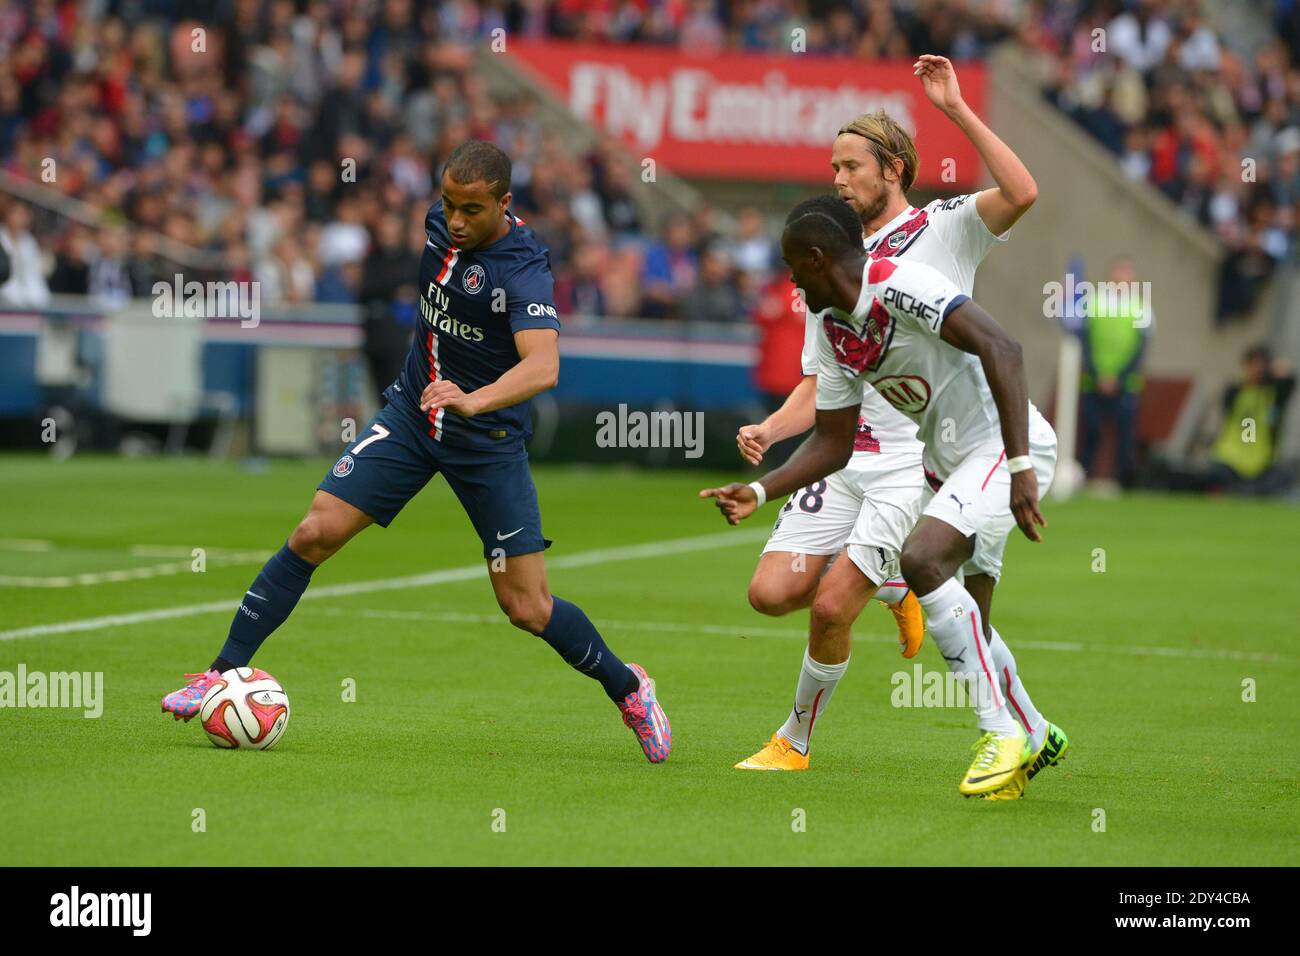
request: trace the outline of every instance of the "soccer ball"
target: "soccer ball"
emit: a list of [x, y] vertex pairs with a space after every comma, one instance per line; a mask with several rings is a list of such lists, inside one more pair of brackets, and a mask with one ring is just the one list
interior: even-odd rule
[[270, 675], [262, 670], [246, 666], [227, 670], [206, 692], [200, 704], [199, 715], [204, 730], [214, 745], [229, 749], [237, 748], [268, 749], [282, 737], [290, 716], [289, 700], [282, 686]]

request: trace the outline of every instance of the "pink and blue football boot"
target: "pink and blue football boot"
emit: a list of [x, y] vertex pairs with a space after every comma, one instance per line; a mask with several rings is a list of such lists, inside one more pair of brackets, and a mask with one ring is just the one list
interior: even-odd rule
[[654, 681], [640, 664], [630, 663], [629, 667], [639, 679], [639, 688], [618, 703], [625, 725], [633, 730], [647, 759], [653, 763], [663, 762], [668, 757], [672, 744], [671, 728], [667, 716], [657, 700]]
[[161, 705], [162, 712], [171, 712], [176, 720], [189, 720], [197, 714], [202, 700], [207, 691], [222, 677], [215, 669], [202, 673], [184, 675], [189, 679], [184, 687], [170, 693], [163, 698]]

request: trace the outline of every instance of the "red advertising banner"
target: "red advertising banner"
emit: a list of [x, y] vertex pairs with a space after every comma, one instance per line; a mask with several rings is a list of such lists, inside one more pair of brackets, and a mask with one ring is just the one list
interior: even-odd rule
[[[835, 57], [730, 53], [700, 57], [652, 46], [608, 46], [511, 40], [506, 50], [565, 102], [576, 114], [671, 171], [686, 176], [750, 180], [830, 182], [830, 148], [838, 128], [862, 112], [884, 109], [914, 135], [920, 156], [917, 184], [949, 191], [973, 185], [980, 179], [980, 161], [974, 147], [940, 111], [930, 104], [909, 63], [864, 61]], [[978, 112], [983, 112], [986, 78], [983, 64], [956, 65], [964, 99]]]

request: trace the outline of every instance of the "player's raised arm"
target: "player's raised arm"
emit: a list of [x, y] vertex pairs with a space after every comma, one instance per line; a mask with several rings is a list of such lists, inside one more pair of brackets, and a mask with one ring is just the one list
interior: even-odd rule
[[972, 300], [967, 299], [949, 313], [943, 321], [939, 335], [945, 342], [965, 352], [978, 356], [998, 411], [1008, 467], [1011, 471], [1011, 509], [1022, 532], [1032, 541], [1041, 541], [1041, 536], [1034, 525], [1047, 526], [1039, 509], [1037, 479], [1033, 468], [1027, 465], [1029, 446], [1029, 405], [1021, 346], [981, 307]]
[[494, 382], [467, 394], [456, 383], [446, 380], [435, 381], [426, 386], [421, 396], [420, 407], [422, 411], [442, 407], [460, 415], [469, 416], [493, 411], [515, 405], [555, 386], [558, 381], [559, 367], [558, 334], [553, 328], [519, 330], [513, 337], [521, 360], [504, 373]]
[[1024, 214], [1037, 198], [1037, 186], [1031, 174], [1016, 154], [986, 125], [963, 99], [953, 66], [946, 57], [922, 54], [914, 65], [914, 73], [919, 77], [928, 99], [947, 116], [973, 144], [997, 185], [979, 193], [976, 199], [976, 210], [991, 234], [1001, 236]]

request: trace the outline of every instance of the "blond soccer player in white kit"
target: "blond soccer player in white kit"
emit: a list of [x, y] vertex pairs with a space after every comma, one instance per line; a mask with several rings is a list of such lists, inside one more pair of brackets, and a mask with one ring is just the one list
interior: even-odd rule
[[1045, 525], [1038, 506], [1039, 490], [1049, 487], [1056, 464], [1056, 435], [1028, 399], [1020, 347], [979, 306], [938, 271], [917, 262], [867, 255], [858, 243], [855, 215], [841, 200], [830, 196], [804, 201], [789, 215], [781, 249], [810, 308], [819, 314], [816, 432], [785, 465], [756, 482], [706, 490], [733, 525], [754, 512], [771, 495], [783, 494], [837, 470], [849, 461], [865, 388], [873, 388], [916, 425], [927, 469], [939, 484], [907, 538], [882, 543], [900, 549], [902, 574], [926, 610], [930, 633], [951, 670], [971, 688], [981, 733], [974, 759], [958, 787], [963, 795], [1013, 799], [1022, 795], [1030, 773], [1059, 761], [1065, 748], [1053, 756], [1034, 748], [1012, 711], [1028, 698], [1012, 672], [1011, 691], [999, 686], [992, 630], [986, 626], [992, 587], [975, 596], [963, 586], [959, 573], [998, 579], [1007, 535], [1015, 524], [1033, 541], [1041, 540], [1035, 525]]
[[[778, 615], [813, 605], [809, 647], [805, 652], [792, 708], [786, 721], [761, 750], [735, 765], [742, 770], [803, 770], [809, 767], [811, 732], [848, 665], [851, 626], [873, 595], [890, 606], [899, 622], [899, 641], [906, 658], [920, 649], [923, 630], [915, 598], [898, 577], [897, 556], [882, 544], [893, 538], [888, 526], [902, 522], [904, 536], [919, 515], [924, 487], [914, 426], [867, 388], [850, 464], [842, 471], [796, 491], [783, 508], [749, 587], [749, 603], [763, 614]], [[873, 257], [900, 256], [934, 266], [970, 296], [979, 262], [1036, 199], [1035, 181], [1014, 153], [984, 125], [963, 101], [951, 63], [943, 57], [922, 56], [915, 66], [928, 97], [970, 138], [998, 185], [982, 192], [933, 202], [918, 210], [905, 199], [919, 166], [915, 145], [902, 127], [883, 113], [862, 115], [841, 129], [831, 152], [837, 192], [861, 218], [865, 247]], [[737, 439], [742, 456], [756, 466], [772, 443], [805, 432], [813, 426], [816, 379], [815, 345], [818, 323], [809, 315], [802, 359], [804, 379], [780, 409], [761, 424], [743, 426]], [[1046, 743], [1047, 722], [1022, 721], [1036, 749]], [[852, 562], [820, 575], [842, 550]], [[1014, 660], [1007, 657], [998, 676], [1010, 685]]]

